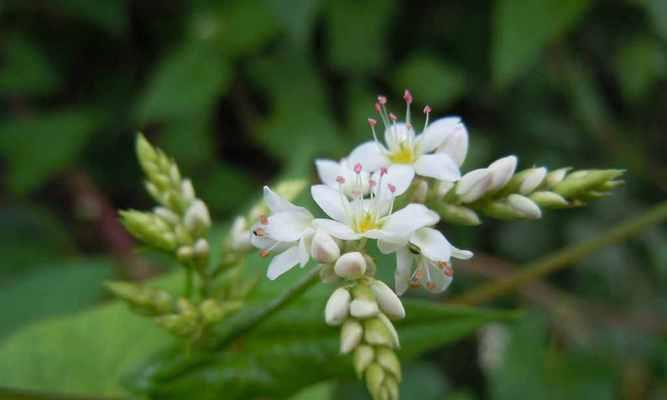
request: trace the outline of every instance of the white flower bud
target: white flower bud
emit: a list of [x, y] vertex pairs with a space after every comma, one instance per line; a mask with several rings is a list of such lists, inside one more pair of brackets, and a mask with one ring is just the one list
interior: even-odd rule
[[208, 255], [209, 251], [209, 245], [207, 240], [202, 238], [199, 238], [195, 243], [193, 249], [195, 255], [199, 256], [204, 255]]
[[541, 211], [535, 202], [528, 198], [524, 196], [516, 194], [512, 194], [508, 196], [508, 202], [511, 208], [522, 215], [523, 217], [531, 219], [539, 219], [541, 216]]
[[196, 196], [194, 188], [191, 181], [188, 179], [184, 179], [181, 184], [181, 193], [183, 197], [184, 200], [188, 203], [190, 203], [196, 200]]
[[543, 166], [539, 168], [533, 168], [527, 171], [520, 185], [519, 190], [520, 194], [528, 194], [534, 191], [543, 181], [546, 175], [547, 171]]
[[342, 324], [348, 316], [350, 305], [351, 296], [349, 291], [343, 288], [338, 288], [332, 293], [327, 302], [325, 308], [325, 320], [328, 325], [335, 326]]
[[312, 241], [310, 251], [312, 257], [319, 262], [325, 264], [333, 263], [335, 261], [340, 257], [340, 248], [334, 239], [327, 233], [319, 229], [314, 235]]
[[376, 297], [379, 307], [389, 318], [396, 319], [401, 319], [405, 317], [405, 310], [399, 298], [393, 290], [383, 282], [376, 279], [371, 285], [371, 288]]
[[566, 168], [562, 168], [549, 172], [546, 177], [546, 184], [550, 187], [552, 187], [561, 182], [564, 180], [568, 172], [571, 168], [569, 167], [564, 167]]
[[465, 174], [457, 184], [456, 187], [456, 194], [463, 203], [471, 203], [481, 198], [487, 191], [490, 187], [492, 182], [492, 174], [488, 169], [482, 168], [471, 171]]
[[241, 252], [245, 252], [251, 250], [253, 246], [251, 242], [251, 234], [248, 228], [246, 218], [242, 216], [237, 216], [234, 221], [231, 228], [229, 233], [230, 237], [229, 242], [231, 249]]
[[179, 223], [180, 219], [178, 215], [166, 207], [158, 206], [153, 209], [153, 211], [156, 215], [169, 224], [173, 226]]
[[334, 268], [337, 275], [343, 278], [353, 280], [358, 278], [364, 275], [366, 268], [366, 263], [363, 255], [359, 252], [348, 252], [339, 257], [335, 264]]
[[357, 321], [350, 319], [345, 322], [342, 327], [341, 332], [340, 353], [346, 354], [350, 352], [356, 348], [360, 343], [363, 336], [363, 328], [361, 324]]
[[491, 191], [499, 190], [506, 185], [513, 175], [515, 171], [517, 163], [517, 158], [513, 155], [496, 160], [488, 168], [492, 176], [492, 180], [489, 189]]
[[447, 137], [437, 150], [438, 153], [444, 153], [448, 155], [460, 166], [462, 165], [466, 157], [468, 149], [468, 133], [464, 123], [459, 122], [456, 126], [454, 131]]
[[454, 186], [455, 184], [454, 182], [444, 181], [437, 180], [435, 184], [436, 197], [438, 200], [442, 200], [449, 192]]
[[184, 223], [187, 229], [191, 232], [201, 233], [210, 227], [211, 221], [208, 209], [205, 203], [200, 200], [195, 200], [186, 211], [184, 218]]
[[363, 319], [369, 318], [379, 314], [379, 310], [377, 302], [371, 300], [361, 299], [354, 299], [350, 304], [350, 313], [353, 317]]

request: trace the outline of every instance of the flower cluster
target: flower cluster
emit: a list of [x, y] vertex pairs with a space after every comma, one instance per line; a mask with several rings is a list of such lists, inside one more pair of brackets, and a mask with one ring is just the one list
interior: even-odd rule
[[[320, 276], [325, 283], [340, 283], [326, 304], [325, 319], [329, 325], [341, 327], [341, 353], [354, 353], [356, 372], [364, 378], [374, 399], [397, 399], [401, 372], [395, 352], [399, 345], [398, 335], [392, 321], [405, 317], [405, 311], [399, 297], [410, 287], [421, 287], [433, 293], [444, 292], [453, 280], [452, 259], [469, 259], [473, 252], [455, 248], [436, 227], [440, 221], [468, 225], [481, 224], [479, 214], [502, 219], [539, 219], [543, 208], [573, 207], [603, 196], [623, 182], [616, 180], [624, 172], [616, 170], [594, 170], [570, 172], [568, 167], [549, 172], [543, 166], [516, 172], [517, 157], [509, 156], [499, 159], [488, 166], [462, 174], [460, 170], [468, 152], [468, 131], [459, 117], [446, 117], [430, 122], [431, 107], [424, 107], [425, 121], [421, 132], [417, 134], [411, 118], [412, 95], [407, 89], [403, 96], [406, 106], [405, 119], [401, 122], [394, 113], [388, 111], [386, 97], [378, 96], [375, 108], [383, 127], [383, 139], [378, 138], [378, 119], [368, 118], [373, 140], [360, 145], [340, 161], [319, 159], [315, 161], [321, 183], [310, 187], [310, 195], [326, 217], [318, 218], [305, 208], [294, 204], [265, 186], [263, 196], [270, 213], [258, 217], [257, 223], [251, 228], [250, 243], [259, 249], [262, 256], [273, 256], [267, 271], [268, 278], [274, 280], [297, 265], [304, 267], [311, 258], [321, 264]], [[395, 255], [394, 290], [375, 278], [376, 262], [367, 252], [369, 241], [375, 241], [380, 252]]]

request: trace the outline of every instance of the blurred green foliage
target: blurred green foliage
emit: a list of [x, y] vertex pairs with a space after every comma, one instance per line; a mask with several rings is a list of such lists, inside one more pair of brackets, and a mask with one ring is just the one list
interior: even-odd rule
[[[0, 386], [61, 391], [117, 393], [118, 378], [167, 341], [151, 324], [131, 316], [117, 304], [68, 316], [105, 300], [100, 282], [113, 275], [148, 276], [136, 268], [145, 253], [136, 253], [115, 221], [114, 209], [147, 205], [133, 151], [134, 132], [141, 130], [177, 159], [209, 204], [217, 222], [225, 223], [257, 197], [261, 185], [281, 176], [313, 176], [313, 157], [343, 157], [355, 144], [370, 138], [366, 121], [377, 93], [389, 94], [391, 106], [397, 105], [404, 87], [412, 88], [417, 104], [431, 104], [436, 115], [461, 114], [471, 131], [471, 152], [464, 168], [475, 169], [502, 155], [516, 153], [523, 165], [628, 168], [627, 187], [594, 207], [567, 213], [553, 212], [537, 223], [487, 224], [474, 233], [468, 228], [444, 227], [453, 243], [512, 262], [527, 261], [571, 242], [581, 241], [665, 197], [667, 186], [667, 109], [667, 2], [660, 0], [579, 0], [404, 2], [394, 0], [350, 1], [204, 0], [167, 2], [124, 0], [6, 0], [0, 4], [0, 275], [1, 282], [0, 357], [3, 363]], [[663, 339], [667, 306], [667, 232], [663, 226], [626, 245], [605, 249], [572, 270], [550, 278], [547, 287], [573, 301], [576, 318], [562, 319], [563, 296], [544, 302], [521, 296], [505, 299], [502, 306], [530, 304], [541, 309], [510, 328], [502, 366], [492, 371], [477, 362], [478, 340], [470, 339], [429, 353], [407, 370], [403, 398], [436, 398], [443, 392], [451, 399], [560, 398], [663, 399], [667, 392], [667, 348]], [[314, 399], [359, 389], [335, 381], [315, 388]], [[89, 363], [90, 352], [63, 351], [92, 337], [101, 351], [97, 363]], [[455, 294], [469, 288], [480, 279], [462, 272], [451, 290]], [[38, 378], [32, 375], [47, 355], [58, 368], [44, 366]], [[84, 368], [65, 373], [72, 358]]]

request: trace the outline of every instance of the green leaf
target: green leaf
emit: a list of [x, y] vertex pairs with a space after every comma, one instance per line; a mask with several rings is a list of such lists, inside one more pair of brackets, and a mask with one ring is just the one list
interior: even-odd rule
[[363, 74], [377, 71], [384, 67], [387, 54], [385, 41], [389, 28], [390, 21], [396, 8], [396, 2], [392, 0], [374, 0], [362, 2], [351, 0], [337, 0], [328, 2], [327, 15], [327, 33], [329, 45], [329, 55], [331, 63], [337, 68], [347, 72]]
[[667, 66], [667, 61], [661, 45], [659, 41], [649, 36], [638, 36], [631, 39], [626, 45], [622, 47], [616, 58], [616, 76], [620, 83], [623, 94], [626, 99], [631, 102], [636, 102], [640, 101], [649, 94], [652, 89], [656, 87], [657, 80], [665, 77], [665, 73]]
[[[215, 352], [196, 353], [187, 358], [175, 357], [173, 352], [166, 352], [150, 361], [131, 382], [133, 388], [143, 394], [162, 399], [177, 399], [186, 397], [198, 400], [219, 398], [222, 392], [227, 399], [243, 399], [261, 397], [283, 397], [292, 395], [302, 388], [325, 380], [352, 376], [351, 359], [338, 353], [338, 330], [325, 325], [323, 321], [324, 305], [332, 288], [319, 284], [285, 310], [273, 316], [254, 331], [226, 349]], [[469, 334], [486, 322], [511, 317], [511, 313], [439, 305], [423, 300], [405, 299], [408, 318], [397, 324], [401, 340], [401, 356], [405, 359], [413, 358], [423, 352], [451, 342]], [[278, 281], [270, 282], [264, 280], [249, 301], [249, 307], [260, 307], [283, 291], [286, 286], [282, 277]], [[298, 273], [293, 273], [283, 279], [291, 282]], [[243, 318], [244, 314], [252, 312], [250, 308], [241, 312], [238, 318]], [[233, 327], [234, 320], [230, 320], [226, 327]]]
[[17, 274], [29, 272], [35, 267], [41, 267], [53, 260], [73, 255], [75, 251], [75, 247], [65, 226], [47, 209], [33, 205], [23, 204], [0, 209], [0, 254], [2, 254], [2, 264], [0, 268], [0, 278], [6, 279]]
[[161, 63], [150, 80], [146, 90], [138, 106], [138, 118], [145, 123], [153, 121], [189, 121], [191, 117], [205, 118], [216, 100], [220, 96], [226, 91], [232, 76], [232, 71], [225, 57], [218, 51], [213, 51], [212, 47], [196, 40], [182, 48], [173, 52], [162, 59]]
[[40, 114], [24, 119], [11, 120], [0, 124], [0, 151], [7, 159], [10, 167], [8, 181], [10, 189], [16, 193], [23, 194], [37, 187], [53, 174], [57, 173], [74, 163], [91, 135], [98, 126], [100, 120], [99, 115], [90, 111], [76, 110]]
[[58, 89], [62, 80], [50, 63], [47, 57], [38, 46], [21, 36], [12, 36], [7, 38], [2, 51], [3, 62], [0, 68], [0, 91], [3, 95], [32, 96], [41, 96], [49, 94]]
[[16, 281], [0, 289], [0, 304], [13, 305], [5, 308], [0, 315], [0, 337], [4, 337], [21, 325], [46, 317], [77, 311], [94, 304], [101, 299], [104, 292], [102, 285], [103, 281], [112, 277], [111, 263], [106, 260], [84, 260], [78, 261], [50, 264], [47, 268], [42, 268], [27, 274]]
[[589, 8], [592, 3], [590, 0], [537, 0], [533, 1], [511, 0], [499, 0], [496, 5], [494, 18], [492, 66], [494, 82], [498, 87], [503, 88], [507, 86], [535, 63], [538, 59], [542, 50], [547, 46], [561, 37], [573, 27]]
[[667, 41], [667, 2], [660, 0], [646, 0], [644, 3], [647, 10], [653, 21], [656, 31], [664, 41]]
[[126, 0], [107, 0], [99, 2], [92, 2], [88, 0], [57, 0], [44, 3], [53, 10], [52, 12], [89, 22], [100, 28], [105, 30], [115, 35], [121, 34], [126, 28], [128, 24], [128, 19], [127, 4]]
[[395, 74], [393, 82], [397, 82], [393, 89], [400, 94], [407, 87], [414, 93], [419, 95], [419, 103], [426, 103], [432, 106], [443, 108], [460, 98], [465, 92], [465, 76], [462, 70], [454, 66], [447, 64], [430, 54], [420, 54], [412, 57], [399, 66]]
[[134, 315], [122, 304], [115, 303], [68, 317], [54, 318], [28, 326], [5, 340], [0, 347], [0, 386], [73, 394], [118, 395], [125, 393], [119, 384], [119, 379], [123, 372], [136, 367], [147, 354], [166, 344], [169, 340], [166, 334], [158, 328], [148, 319]]
[[276, 20], [280, 22], [288, 33], [293, 43], [297, 46], [306, 46], [309, 39], [319, 12], [322, 7], [323, 0], [307, 0], [291, 1], [287, 7], [283, 0], [265, 0], [269, 8]]

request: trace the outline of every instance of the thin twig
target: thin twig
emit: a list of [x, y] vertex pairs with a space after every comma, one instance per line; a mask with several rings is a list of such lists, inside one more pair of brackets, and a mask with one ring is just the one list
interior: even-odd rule
[[667, 220], [667, 202], [663, 202], [642, 215], [620, 224], [598, 237], [588, 241], [567, 247], [556, 253], [545, 257], [523, 267], [521, 271], [501, 280], [484, 285], [450, 301], [452, 303], [472, 305], [477, 305], [489, 301], [518, 289], [524, 285], [539, 279], [547, 275], [570, 266], [605, 246], [621, 242], [649, 227]]

